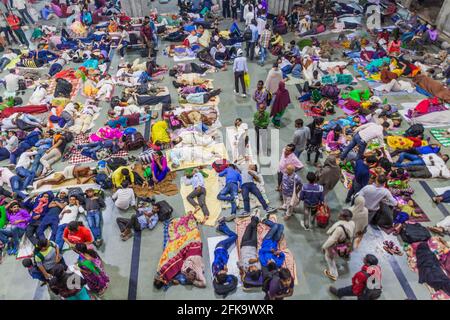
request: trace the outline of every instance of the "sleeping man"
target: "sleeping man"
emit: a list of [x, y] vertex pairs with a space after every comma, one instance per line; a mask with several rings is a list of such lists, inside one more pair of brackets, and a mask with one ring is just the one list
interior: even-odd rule
[[241, 241], [240, 248], [240, 259], [238, 265], [242, 281], [245, 282], [248, 280], [253, 282], [257, 282], [261, 276], [261, 264], [258, 259], [257, 242], [257, 232], [259, 220], [258, 216], [252, 216], [251, 221], [247, 226]]
[[177, 168], [185, 162], [203, 163], [212, 163], [216, 158], [219, 159], [220, 155], [214, 152], [206, 151], [203, 147], [199, 146], [179, 146], [181, 147], [176, 146], [175, 148], [171, 149], [169, 155], [172, 162], [172, 168]]
[[229, 254], [228, 251], [233, 244], [235, 244], [237, 237], [236, 233], [229, 229], [225, 222], [225, 218], [221, 218], [218, 222], [218, 226], [216, 230], [226, 235], [227, 238], [219, 242], [216, 246], [214, 252], [214, 260], [212, 264], [212, 272], [214, 279], [214, 286], [217, 293], [218, 287], [235, 286], [237, 285], [237, 281], [236, 277], [228, 273], [228, 268], [227, 266], [229, 258]]

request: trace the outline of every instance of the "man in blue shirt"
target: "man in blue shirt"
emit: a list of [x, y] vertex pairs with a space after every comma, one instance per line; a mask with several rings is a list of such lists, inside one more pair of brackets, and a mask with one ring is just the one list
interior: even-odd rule
[[348, 203], [352, 200], [352, 196], [358, 193], [362, 188], [368, 184], [370, 177], [370, 171], [369, 164], [375, 164], [377, 161], [376, 157], [370, 156], [371, 157], [356, 160], [354, 167], [355, 175], [350, 189], [347, 194], [345, 202]]
[[285, 260], [285, 254], [278, 249], [278, 244], [283, 236], [284, 226], [281, 224], [275, 223], [267, 218], [262, 222], [270, 227], [270, 231], [266, 235], [263, 240], [261, 247], [258, 254], [262, 266], [266, 268], [271, 261], [276, 264], [277, 268], [281, 268], [281, 267]]
[[238, 192], [240, 187], [242, 183], [242, 178], [240, 173], [234, 165], [230, 164], [225, 170], [219, 173], [219, 177], [226, 177], [226, 184], [224, 188], [220, 191], [217, 197], [218, 200], [227, 201], [231, 202], [231, 214], [226, 220], [227, 222], [235, 219], [236, 212], [237, 210], [236, 199], [238, 196]]
[[[195, 213], [201, 209], [203, 213], [204, 217], [201, 223], [205, 223], [208, 219], [210, 214], [205, 201], [206, 194], [205, 183], [204, 178], [201, 172], [196, 168], [191, 172], [186, 173], [186, 178], [184, 181], [185, 185], [192, 185], [193, 191], [187, 196], [187, 200], [195, 209]], [[194, 199], [197, 198], [198, 204]]]
[[212, 264], [212, 273], [218, 283], [222, 283], [227, 282], [228, 272], [227, 264], [229, 257], [228, 249], [236, 242], [237, 238], [236, 233], [229, 229], [229, 228], [226, 224], [225, 219], [222, 217], [218, 222], [218, 226], [216, 230], [217, 231], [224, 234], [229, 237], [217, 243], [214, 252], [214, 260]]

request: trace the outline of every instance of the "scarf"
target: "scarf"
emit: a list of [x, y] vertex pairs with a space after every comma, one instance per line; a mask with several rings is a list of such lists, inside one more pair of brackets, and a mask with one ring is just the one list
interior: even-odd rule
[[288, 90], [285, 88], [285, 84], [282, 80], [279, 84], [279, 87], [276, 93], [275, 101], [274, 102], [271, 111], [271, 117], [272, 117], [281, 112], [285, 110], [286, 108], [291, 102]]

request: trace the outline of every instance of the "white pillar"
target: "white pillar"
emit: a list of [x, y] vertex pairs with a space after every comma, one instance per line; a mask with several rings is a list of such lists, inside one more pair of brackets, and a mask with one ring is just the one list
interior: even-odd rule
[[438, 29], [446, 33], [446, 34], [450, 34], [450, 0], [445, 0], [441, 7], [441, 9], [436, 19], [436, 25]]

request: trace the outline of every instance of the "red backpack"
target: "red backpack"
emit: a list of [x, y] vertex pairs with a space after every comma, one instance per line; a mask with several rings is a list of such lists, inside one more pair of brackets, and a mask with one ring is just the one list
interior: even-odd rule
[[229, 164], [227, 160], [225, 159], [220, 159], [222, 160], [217, 160], [212, 163], [212, 166], [214, 170], [218, 173], [219, 173], [223, 171], [227, 168]]
[[325, 204], [322, 204], [317, 207], [317, 212], [315, 216], [316, 222], [318, 227], [324, 228], [328, 225], [330, 217], [330, 211], [329, 207]]

